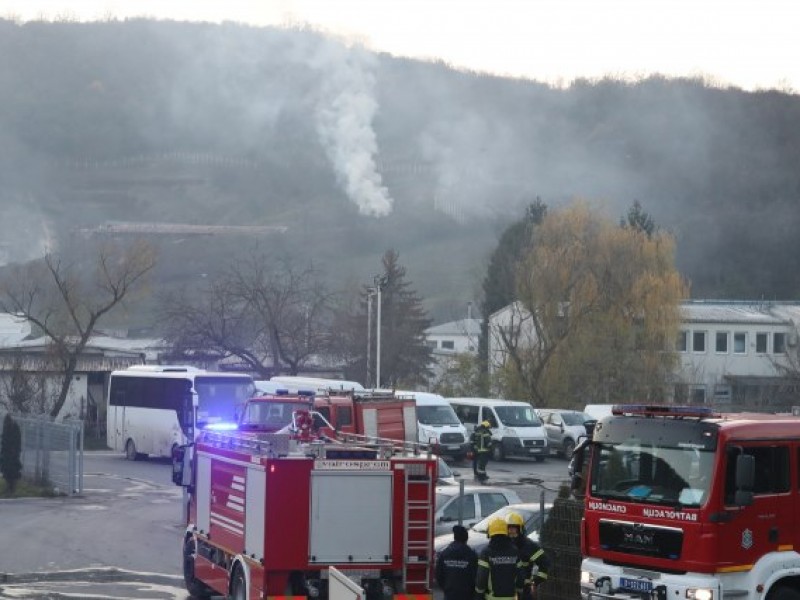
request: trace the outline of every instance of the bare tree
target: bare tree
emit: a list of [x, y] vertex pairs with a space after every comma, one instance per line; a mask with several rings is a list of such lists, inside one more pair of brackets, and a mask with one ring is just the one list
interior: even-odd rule
[[313, 266], [299, 267], [289, 258], [275, 258], [256, 250], [245, 258], [233, 262], [224, 273], [212, 279], [208, 286], [190, 298], [185, 295], [164, 298], [161, 303], [160, 318], [165, 336], [179, 354], [195, 354], [199, 352], [213, 352], [220, 358], [235, 356], [264, 378], [283, 372], [297, 374], [311, 358], [324, 348], [328, 330], [330, 295]]
[[17, 351], [6, 359], [8, 366], [4, 373], [4, 377], [0, 378], [0, 405], [10, 412], [17, 414], [46, 414], [48, 406], [52, 405], [56, 398], [47, 382], [47, 375], [27, 368], [22, 354]]
[[22, 316], [41, 331], [52, 347], [53, 354], [61, 368], [62, 377], [57, 398], [50, 411], [51, 416], [56, 417], [65, 403], [78, 361], [99, 322], [141, 286], [146, 276], [156, 265], [156, 256], [152, 247], [144, 242], [135, 242], [129, 245], [105, 244], [98, 247], [95, 255], [85, 262], [76, 258], [68, 259], [63, 255], [48, 253], [43, 259], [13, 268], [0, 285], [0, 310]]

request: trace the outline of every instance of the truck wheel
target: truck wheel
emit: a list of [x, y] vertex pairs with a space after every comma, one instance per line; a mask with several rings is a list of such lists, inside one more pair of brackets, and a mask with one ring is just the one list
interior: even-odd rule
[[183, 575], [186, 588], [192, 598], [207, 599], [213, 595], [214, 591], [203, 583], [195, 578], [195, 572], [194, 567], [196, 551], [195, 541], [191, 538], [187, 538], [184, 544], [183, 553]]
[[768, 596], [768, 600], [800, 600], [800, 591], [784, 586], [779, 587], [775, 588], [770, 592]]
[[245, 579], [241, 568], [236, 566], [231, 583], [231, 587], [230, 600], [247, 600], [246, 595], [246, 590]]
[[125, 450], [126, 452], [126, 456], [127, 460], [134, 461], [138, 460], [139, 456], [136, 447], [135, 442], [131, 439], [129, 439], [126, 444]]
[[492, 459], [496, 461], [504, 461], [506, 458], [505, 453], [503, 449], [502, 444], [498, 443], [493, 445], [492, 450]]
[[536, 455], [535, 458], [536, 462], [544, 462], [546, 458], [546, 456], [542, 455]]
[[572, 440], [568, 439], [564, 441], [563, 452], [565, 459], [570, 460], [574, 452], [575, 444]]

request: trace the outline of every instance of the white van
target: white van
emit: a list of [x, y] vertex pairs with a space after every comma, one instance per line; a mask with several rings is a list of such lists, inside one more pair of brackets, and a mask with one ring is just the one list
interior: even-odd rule
[[456, 415], [452, 407], [443, 396], [427, 392], [405, 391], [396, 391], [396, 396], [413, 397], [416, 405], [418, 438], [420, 443], [436, 445], [436, 452], [440, 455], [453, 456], [457, 460], [461, 460], [466, 456], [470, 446], [467, 430]]
[[546, 431], [541, 420], [534, 409], [526, 402], [510, 400], [477, 398], [447, 398], [458, 417], [470, 434], [481, 421], [489, 421], [492, 426], [493, 448], [493, 459], [502, 461], [507, 457], [533, 457], [539, 462], [544, 461], [549, 454], [549, 450]]
[[360, 383], [353, 381], [312, 377], [296, 376], [274, 376], [269, 380], [270, 385], [261, 386], [265, 389], [273, 389], [273, 386], [288, 390], [290, 394], [300, 391], [311, 391], [317, 394], [326, 394], [329, 390], [362, 392], [366, 390]]

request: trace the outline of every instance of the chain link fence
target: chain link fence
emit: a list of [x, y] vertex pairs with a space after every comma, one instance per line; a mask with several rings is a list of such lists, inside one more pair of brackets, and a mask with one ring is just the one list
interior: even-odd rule
[[[71, 495], [83, 493], [83, 421], [77, 420], [71, 421], [55, 422], [45, 417], [17, 416], [11, 415], [20, 427], [22, 440], [21, 460], [23, 467], [23, 478], [52, 488], [55, 493]], [[6, 413], [0, 411], [0, 441], [2, 438], [2, 423]]]

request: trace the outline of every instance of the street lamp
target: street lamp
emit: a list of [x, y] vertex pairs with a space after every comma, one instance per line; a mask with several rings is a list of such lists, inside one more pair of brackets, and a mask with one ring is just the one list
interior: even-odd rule
[[376, 336], [376, 388], [380, 388], [381, 384], [381, 323], [382, 303], [381, 299], [382, 289], [388, 284], [388, 277], [385, 275], [376, 275], [374, 278], [375, 289], [377, 290], [377, 313]]

